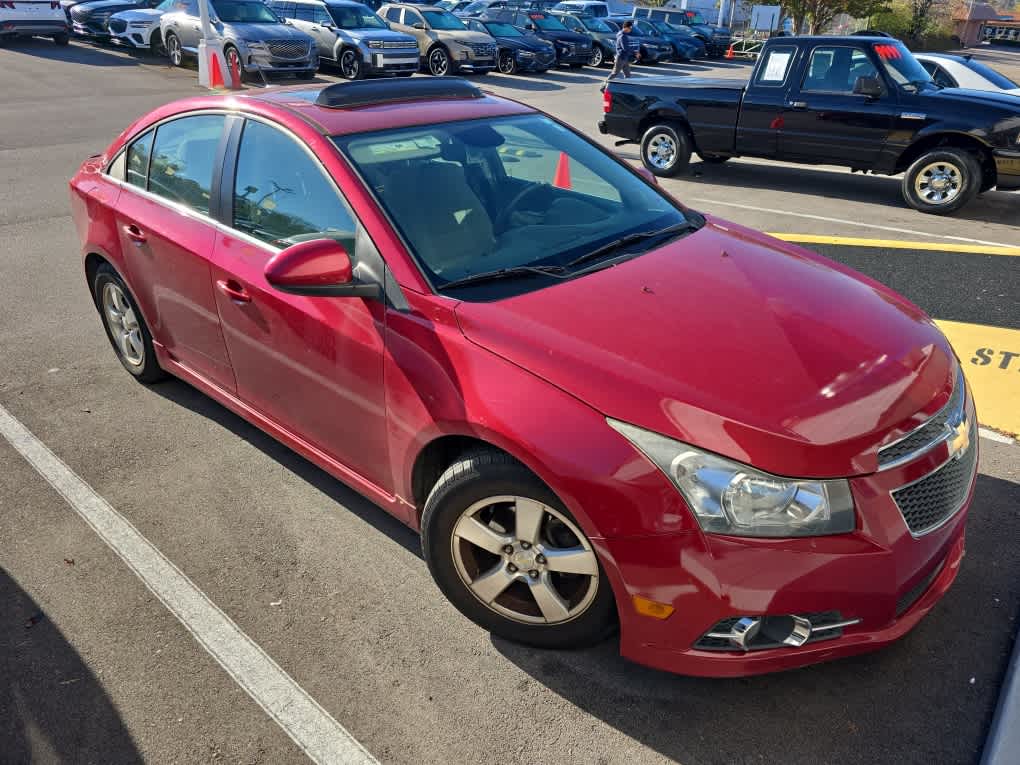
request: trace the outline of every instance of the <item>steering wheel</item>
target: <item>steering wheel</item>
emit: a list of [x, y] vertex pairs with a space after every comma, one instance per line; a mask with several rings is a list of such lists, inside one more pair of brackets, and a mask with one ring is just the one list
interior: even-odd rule
[[510, 216], [515, 210], [521, 201], [533, 193], [539, 191], [543, 191], [549, 188], [549, 184], [542, 182], [526, 187], [516, 194], [512, 200], [506, 205], [493, 222], [493, 233], [499, 234], [505, 231]]

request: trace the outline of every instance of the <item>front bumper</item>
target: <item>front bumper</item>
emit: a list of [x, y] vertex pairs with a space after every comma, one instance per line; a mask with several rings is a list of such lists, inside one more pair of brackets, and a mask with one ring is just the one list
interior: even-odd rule
[[110, 36], [108, 28], [104, 25], [99, 23], [82, 23], [75, 21], [72, 23], [71, 30], [75, 35], [94, 38], [104, 39], [108, 39]]
[[556, 65], [557, 61], [555, 53], [537, 54], [531, 57], [523, 57], [514, 52], [516, 63], [520, 72], [540, 72], [545, 71]]
[[36, 20], [26, 19], [24, 20], [6, 20], [0, 23], [0, 35], [16, 35], [31, 36], [35, 35], [50, 36], [68, 33], [68, 28], [65, 22], [57, 20]]
[[[976, 468], [958, 484], [964, 501], [942, 521], [917, 535], [911, 533], [893, 495], [955, 463], [944, 444], [906, 464], [850, 480], [858, 515], [858, 529], [851, 534], [793, 539], [767, 539], [701, 534], [700, 529], [652, 536], [593, 539], [616, 596], [621, 629], [620, 653], [632, 661], [675, 673], [700, 676], [733, 677], [785, 670], [875, 650], [905, 635], [930, 611], [956, 578], [965, 549], [965, 526], [976, 478]], [[794, 616], [810, 618], [814, 627], [825, 623], [820, 615], [836, 613], [831, 622], [853, 622], [830, 632], [815, 629], [805, 644], [781, 645], [781, 639], [766, 640], [747, 650], [717, 636], [720, 626], [741, 617], [782, 619]], [[636, 596], [672, 606], [672, 614], [663, 620], [639, 614], [631, 601]], [[971, 452], [962, 453], [960, 465], [977, 465], [977, 427], [972, 428]]]
[[1008, 150], [995, 150], [994, 156], [997, 174], [997, 182], [996, 187], [1000, 190], [1013, 190], [1020, 189], [1020, 151]]
[[242, 54], [243, 67], [246, 73], [282, 74], [292, 74], [309, 71], [316, 71], [318, 67], [318, 55], [311, 55], [298, 59], [289, 59], [279, 58], [262, 51], [253, 51], [249, 49]]
[[588, 64], [591, 59], [592, 51], [590, 47], [585, 49], [576, 48], [565, 50], [557, 48], [556, 57], [557, 63], [562, 65], [579, 64]]
[[150, 42], [152, 33], [151, 29], [129, 29], [127, 31], [116, 33], [111, 28], [111, 34], [110, 41], [115, 44], [131, 48], [146, 49], [150, 48]]
[[405, 50], [382, 52], [373, 49], [366, 56], [363, 52], [362, 57], [368, 73], [376, 75], [397, 74], [405, 72], [417, 72], [420, 67], [420, 59], [417, 47]]

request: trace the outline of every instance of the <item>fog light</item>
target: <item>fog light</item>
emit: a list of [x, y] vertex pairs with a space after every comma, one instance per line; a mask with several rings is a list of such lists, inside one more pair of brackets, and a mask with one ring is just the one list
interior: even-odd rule
[[662, 620], [668, 618], [674, 611], [674, 607], [668, 604], [662, 603], [636, 595], [633, 595], [632, 600], [635, 609], [639, 614]]
[[739, 616], [729, 617], [720, 621], [694, 644], [694, 648], [702, 650], [727, 651], [749, 651], [802, 646], [809, 642], [837, 638], [843, 636], [843, 629], [861, 623], [859, 618], [843, 619], [838, 610], [799, 615]]

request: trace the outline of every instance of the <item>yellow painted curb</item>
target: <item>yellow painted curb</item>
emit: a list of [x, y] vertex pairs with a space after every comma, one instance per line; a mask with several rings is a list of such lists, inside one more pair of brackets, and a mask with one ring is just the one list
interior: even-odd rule
[[769, 235], [788, 242], [807, 244], [824, 244], [892, 249], [901, 249], [1012, 256], [1020, 256], [1020, 247], [1011, 247], [973, 244], [973, 245], [951, 243], [874, 239], [787, 233], [770, 233]]
[[995, 429], [1015, 436], [1020, 434], [1020, 330], [1007, 329], [981, 325], [938, 320], [936, 324], [946, 335], [962, 362], [965, 374], [972, 388], [980, 422]]

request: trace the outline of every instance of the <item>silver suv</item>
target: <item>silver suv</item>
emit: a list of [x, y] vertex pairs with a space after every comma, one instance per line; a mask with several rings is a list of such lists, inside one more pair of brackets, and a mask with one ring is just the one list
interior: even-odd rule
[[460, 70], [482, 74], [486, 74], [497, 66], [497, 43], [490, 35], [469, 30], [462, 21], [451, 13], [436, 6], [401, 3], [384, 4], [377, 12], [397, 31], [408, 33], [415, 36], [427, 73], [438, 76], [452, 74]]
[[[214, 35], [221, 47], [230, 68], [236, 65], [241, 73], [292, 74], [304, 79], [313, 78], [318, 67], [318, 56], [314, 41], [306, 34], [288, 25], [259, 0], [210, 0], [210, 21]], [[185, 55], [196, 55], [202, 34], [197, 0], [185, 0], [183, 9], [165, 13], [160, 19], [160, 28], [164, 45], [173, 66], [180, 66]]]
[[420, 63], [417, 42], [411, 35], [393, 31], [367, 5], [351, 0], [267, 0], [267, 5], [296, 28], [311, 36], [316, 42], [320, 61], [329, 61], [338, 67], [343, 77], [354, 80], [375, 74], [409, 76], [418, 71]]

